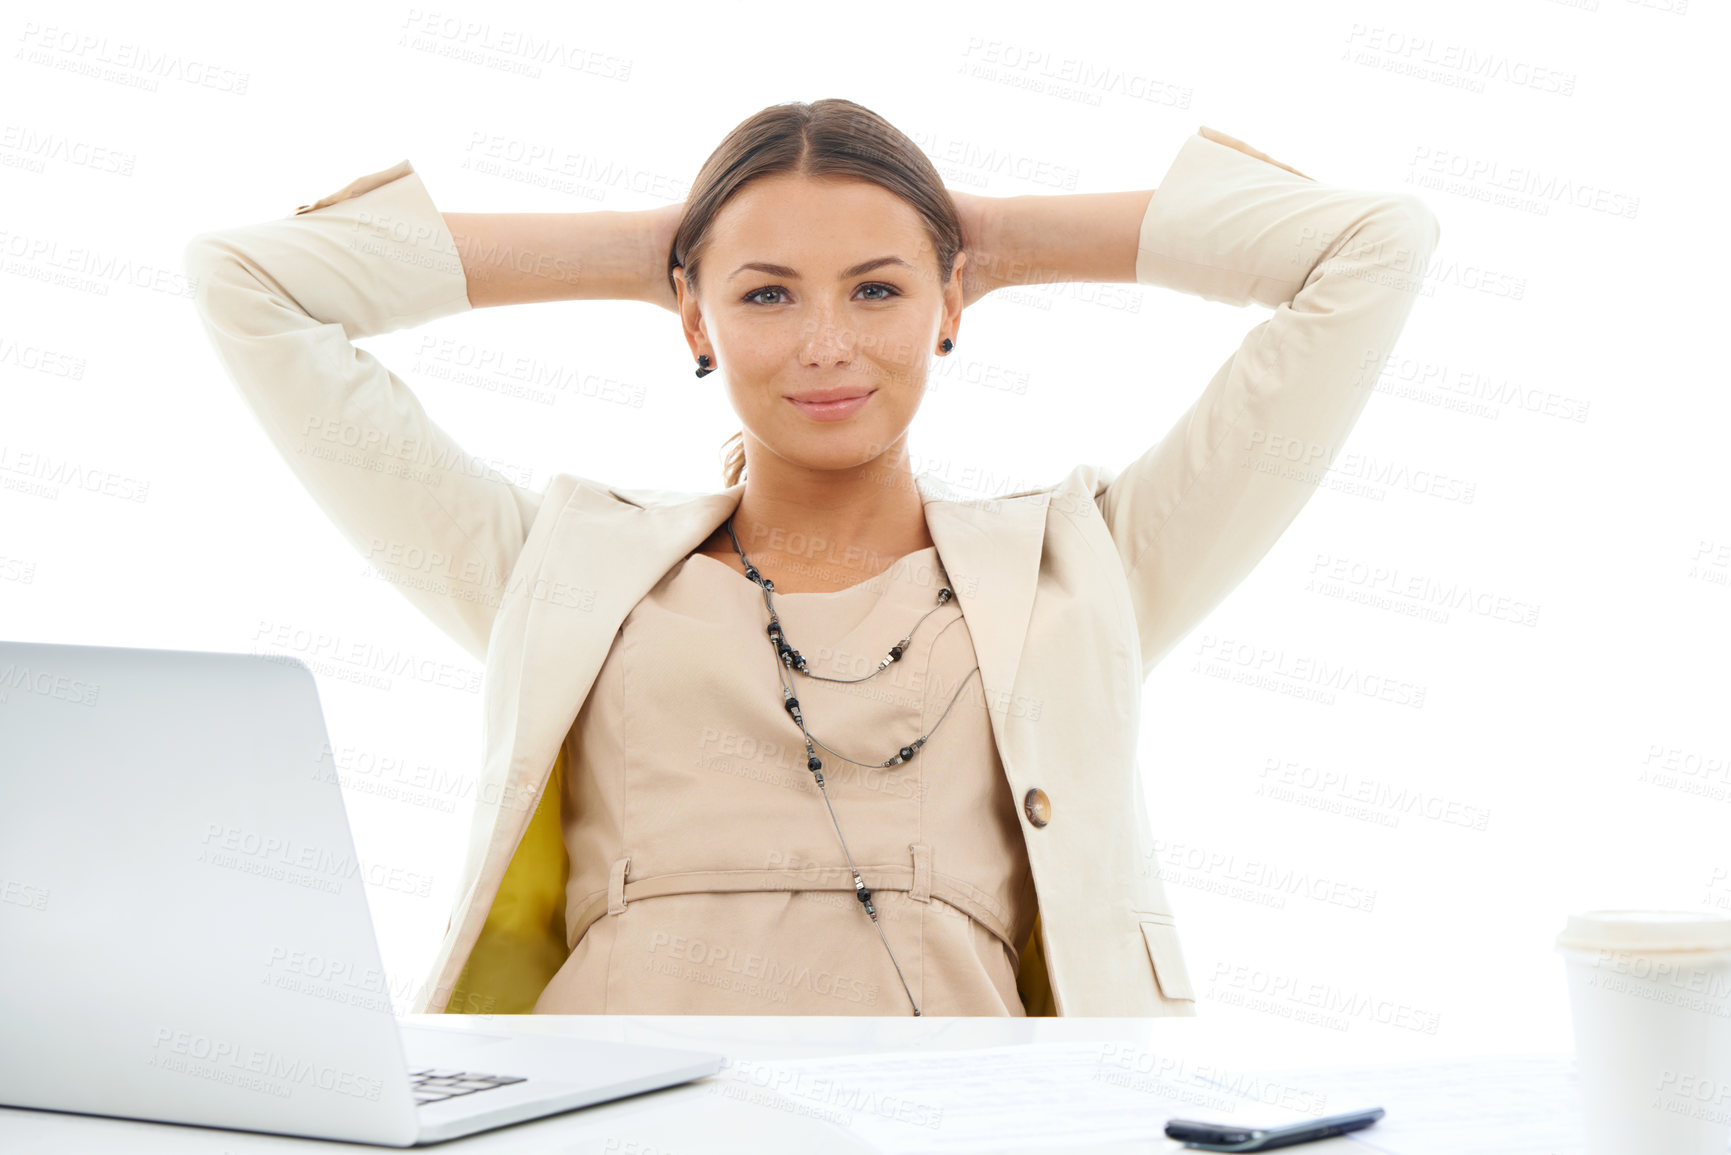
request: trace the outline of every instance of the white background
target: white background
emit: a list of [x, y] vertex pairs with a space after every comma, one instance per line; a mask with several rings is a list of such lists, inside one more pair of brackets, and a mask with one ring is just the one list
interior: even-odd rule
[[[1489, 4], [889, 5], [825, 8], [313, 3], [232, 9], [64, 3], [14, 6], [0, 26], [0, 635], [10, 639], [320, 656], [272, 638], [324, 636], [332, 654], [365, 648], [478, 676], [479, 667], [370, 570], [300, 489], [214, 360], [179, 272], [183, 245], [195, 233], [272, 218], [408, 157], [444, 212], [630, 210], [676, 202], [725, 132], [765, 104], [843, 95], [879, 112], [926, 148], [952, 188], [993, 196], [1154, 188], [1185, 137], [1206, 123], [1326, 182], [1418, 192], [1442, 221], [1442, 241], [1383, 382], [1313, 500], [1258, 570], [1147, 679], [1141, 752], [1156, 837], [1204, 1016], [1293, 1016], [1316, 991], [1335, 1009], [1318, 1040], [1358, 1039], [1366, 1056], [1569, 1046], [1566, 988], [1551, 942], [1570, 909], [1626, 905], [1731, 910], [1731, 724], [1727, 723], [1731, 532], [1725, 448], [1724, 280], [1722, 9], [1680, 0]], [[676, 491], [720, 488], [720, 444], [738, 428], [716, 376], [699, 382], [673, 315], [638, 303], [581, 302], [481, 310], [367, 342], [468, 450], [544, 484], [555, 472]], [[1079, 461], [1121, 467], [1163, 435], [1266, 309], [1236, 309], [1149, 288], [1066, 286], [987, 298], [965, 312], [957, 350], [910, 436], [916, 464], [979, 496], [1054, 482]], [[426, 894], [369, 890], [399, 1007], [424, 974], [450, 911], [480, 756], [479, 696], [402, 674], [381, 690], [342, 661], [320, 661], [318, 683], [362, 859], [427, 881]], [[517, 357], [642, 396], [640, 408], [576, 388], [543, 401], [509, 395], [507, 374], [444, 375], [480, 353]], [[525, 34], [553, 41], [576, 66], [510, 72]], [[1346, 671], [1322, 701], [1294, 669]], [[1419, 707], [1378, 698], [1377, 679], [1423, 690]], [[1215, 675], [1202, 660], [1273, 676], [1274, 688]], [[427, 766], [443, 787], [381, 790]], [[969, 384], [970, 376], [1009, 372], [1024, 393]], [[559, 189], [549, 171], [589, 173]]]

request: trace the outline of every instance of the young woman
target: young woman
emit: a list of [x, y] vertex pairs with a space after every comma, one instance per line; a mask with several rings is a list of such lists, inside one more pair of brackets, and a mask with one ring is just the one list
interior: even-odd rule
[[[486, 756], [458, 901], [415, 1012], [1192, 1015], [1195, 1010], [1172, 909], [1161, 884], [1135, 750], [1145, 674], [1242, 580], [1296, 516], [1356, 420], [1408, 316], [1439, 225], [1416, 196], [1328, 185], [1206, 126], [1184, 141], [1157, 188], [1118, 193], [986, 198], [951, 192], [910, 139], [857, 103], [828, 100], [770, 106], [737, 126], [704, 165], [685, 203], [640, 213], [442, 214], [408, 161], [359, 179], [285, 218], [196, 236], [185, 254], [209, 339], [263, 427], [322, 509], [413, 604], [483, 661]], [[1135, 282], [1269, 309], [1170, 431], [1121, 471], [1082, 464], [1056, 485], [971, 499], [911, 467], [906, 444], [933, 357], [958, 347], [963, 308], [996, 288], [1049, 281]], [[716, 493], [628, 490], [567, 473], [534, 492], [483, 466], [429, 419], [407, 384], [351, 341], [490, 305], [599, 298], [642, 300], [676, 312], [704, 388], [722, 384], [742, 426]], [[1078, 420], [1112, 420], [1077, 385]]]

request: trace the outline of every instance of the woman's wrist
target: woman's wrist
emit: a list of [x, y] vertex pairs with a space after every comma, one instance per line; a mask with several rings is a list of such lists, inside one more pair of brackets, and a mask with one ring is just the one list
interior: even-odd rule
[[685, 202], [680, 202], [642, 213], [645, 272], [645, 282], [639, 299], [677, 313], [678, 309], [678, 298], [669, 276], [668, 260], [671, 251], [673, 239], [686, 208]]
[[1008, 198], [983, 196], [954, 190], [948, 190], [956, 207], [962, 233], [962, 246], [966, 256], [962, 271], [963, 301], [965, 307], [992, 291], [1012, 283], [1002, 277], [1001, 266], [1005, 259], [1001, 254], [1002, 247], [998, 237], [1000, 208]]

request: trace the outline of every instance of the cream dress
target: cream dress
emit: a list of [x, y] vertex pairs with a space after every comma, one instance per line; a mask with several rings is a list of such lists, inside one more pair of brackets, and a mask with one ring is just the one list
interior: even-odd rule
[[[1031, 929], [1037, 904], [1018, 816], [991, 732], [970, 634], [956, 599], [937, 607], [937, 591], [948, 582], [934, 546], [908, 554], [878, 576], [840, 591], [773, 594], [786, 641], [806, 657], [809, 673], [842, 678], [866, 677], [911, 628], [913, 637], [901, 659], [862, 683], [840, 685], [784, 669], [816, 746], [835, 820], [809, 771], [801, 730], [785, 709], [762, 589], [714, 557], [694, 553], [672, 568], [626, 617], [567, 740], [562, 826], [570, 867], [566, 916], [571, 954], [535, 1003], [534, 1013], [912, 1015], [913, 1008], [877, 929], [856, 898], [836, 822], [862, 875], [907, 986], [924, 1015], [1025, 1015], [1016, 987], [1017, 949]], [[935, 726], [910, 763], [874, 768]]]

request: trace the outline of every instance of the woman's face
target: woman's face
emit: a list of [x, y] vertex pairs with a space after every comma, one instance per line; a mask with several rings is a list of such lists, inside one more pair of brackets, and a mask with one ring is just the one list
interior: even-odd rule
[[[918, 212], [901, 198], [873, 183], [856, 179], [779, 174], [753, 180], [717, 213], [702, 260], [699, 298], [692, 300], [681, 269], [676, 275], [682, 320], [695, 354], [707, 352], [722, 375], [747, 438], [747, 455], [755, 463], [763, 450], [808, 469], [846, 469], [869, 462], [899, 446], [923, 398], [928, 362], [943, 337], [955, 334], [962, 303], [960, 254], [949, 282], [938, 281], [937, 257]], [[843, 416], [811, 410], [789, 398], [822, 390], [870, 396]]]

